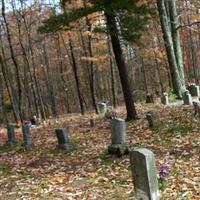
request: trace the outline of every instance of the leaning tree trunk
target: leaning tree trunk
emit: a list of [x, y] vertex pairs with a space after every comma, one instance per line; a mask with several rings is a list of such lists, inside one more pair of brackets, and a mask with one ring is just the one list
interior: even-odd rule
[[127, 67], [125, 63], [121, 47], [119, 39], [119, 34], [116, 23], [115, 16], [111, 15], [111, 13], [105, 13], [105, 14], [107, 21], [107, 25], [110, 29], [111, 42], [112, 44], [113, 50], [115, 57], [118, 69], [122, 87], [127, 112], [127, 116], [126, 120], [129, 121], [135, 119], [137, 119], [137, 113], [135, 107], [133, 98], [130, 85], [128, 78]]
[[184, 81], [180, 79], [184, 78], [183, 77], [183, 75], [180, 71], [177, 61], [177, 57], [176, 55], [178, 51], [178, 49], [177, 49], [175, 54], [174, 44], [171, 31], [169, 24], [169, 19], [167, 13], [167, 11], [165, 5], [165, 0], [157, 0], [157, 6], [158, 8], [161, 25], [163, 36], [164, 41], [168, 59], [172, 81], [172, 83], [174, 91], [178, 97], [181, 97], [183, 92], [185, 88], [185, 85], [183, 85]]
[[2, 12], [3, 22], [4, 20], [6, 30], [8, 43], [11, 57], [12, 60], [15, 68], [16, 74], [17, 85], [18, 91], [18, 97], [17, 101], [19, 113], [20, 118], [18, 119], [17, 120], [21, 119], [20, 120], [22, 121], [23, 119], [21, 107], [22, 94], [22, 90], [20, 78], [20, 72], [18, 63], [14, 54], [14, 51], [12, 43], [10, 30], [6, 16], [5, 9], [5, 4], [4, 0], [2, 0]]
[[9, 97], [12, 107], [13, 113], [15, 120], [16, 121], [20, 119], [20, 117], [17, 103], [15, 97], [15, 95], [14, 95], [12, 86], [11, 81], [9, 78], [8, 71], [6, 69], [7, 65], [6, 67], [5, 64], [3, 63], [3, 59], [0, 54], [0, 61], [2, 72], [6, 86], [8, 93]]
[[185, 77], [184, 72], [183, 59], [182, 55], [181, 42], [179, 30], [179, 25], [180, 27], [178, 16], [176, 5], [176, 0], [172, 0], [168, 1], [169, 8], [169, 12], [171, 25], [171, 30], [173, 42], [174, 47], [174, 51], [176, 59], [177, 65], [179, 72], [182, 84], [183, 89], [185, 89]]

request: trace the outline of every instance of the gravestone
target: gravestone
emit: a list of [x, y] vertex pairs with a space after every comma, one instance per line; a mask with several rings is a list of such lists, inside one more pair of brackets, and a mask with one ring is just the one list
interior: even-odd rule
[[22, 126], [23, 138], [24, 142], [23, 146], [27, 149], [32, 149], [34, 146], [33, 142], [32, 144], [32, 139], [29, 126], [28, 124], [23, 124]]
[[146, 97], [146, 103], [154, 103], [154, 98], [152, 94], [147, 94]]
[[92, 118], [90, 118], [90, 127], [94, 127], [95, 125], [95, 120], [92, 116]]
[[66, 150], [70, 150], [74, 148], [74, 144], [70, 142], [67, 130], [64, 128], [60, 128], [55, 130], [58, 141], [58, 146], [56, 146], [60, 149]]
[[129, 148], [126, 141], [126, 125], [124, 120], [120, 118], [115, 118], [111, 120], [111, 143], [108, 147], [108, 153], [111, 154], [115, 154], [119, 156], [121, 156], [128, 153], [129, 152]]
[[155, 160], [153, 152], [147, 149], [143, 148], [135, 150], [134, 150], [130, 152], [130, 158], [132, 174], [133, 181], [135, 192], [136, 198], [140, 200], [158, 200], [160, 199], [159, 194], [159, 189], [158, 184], [157, 173], [155, 164]]
[[188, 90], [186, 90], [183, 95], [183, 99], [184, 105], [192, 105], [192, 99], [191, 95]]
[[107, 106], [106, 103], [98, 103], [98, 109], [100, 114], [105, 114], [107, 110]]
[[146, 113], [146, 118], [148, 122], [149, 127], [152, 128], [155, 126], [155, 113], [154, 115], [153, 111], [150, 111]]
[[192, 97], [196, 96], [200, 96], [200, 93], [199, 86], [198, 86], [194, 84], [190, 84], [192, 85], [188, 85], [187, 88], [189, 91]]
[[167, 94], [163, 94], [163, 96], [161, 98], [161, 104], [166, 105], [170, 104], [169, 103], [169, 99]]
[[194, 112], [194, 116], [196, 116], [200, 117], [200, 103], [195, 101], [193, 101]]
[[10, 123], [8, 123], [7, 126], [7, 133], [8, 139], [7, 144], [10, 145], [16, 145], [18, 142], [15, 137], [14, 124]]

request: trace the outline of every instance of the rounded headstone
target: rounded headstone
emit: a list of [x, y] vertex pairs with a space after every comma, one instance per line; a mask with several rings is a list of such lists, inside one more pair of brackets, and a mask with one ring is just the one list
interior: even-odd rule
[[111, 120], [111, 136], [112, 144], [121, 144], [126, 143], [126, 124], [124, 119], [119, 118], [115, 118]]
[[100, 114], [105, 114], [107, 110], [107, 106], [106, 103], [98, 103], [98, 109]]

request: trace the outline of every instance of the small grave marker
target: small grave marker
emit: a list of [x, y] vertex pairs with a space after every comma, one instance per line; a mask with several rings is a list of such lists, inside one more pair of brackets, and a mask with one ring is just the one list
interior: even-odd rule
[[28, 124], [23, 124], [22, 126], [23, 138], [24, 142], [23, 147], [24, 145], [26, 149], [30, 149], [34, 147], [34, 144], [32, 143], [32, 139], [29, 126]]
[[199, 86], [198, 86], [194, 84], [190, 84], [192, 85], [188, 85], [187, 88], [189, 91], [192, 97], [196, 96], [200, 96], [200, 91]]
[[154, 98], [152, 94], [147, 94], [146, 97], [146, 103], [154, 103]]
[[107, 106], [106, 103], [98, 103], [98, 109], [100, 114], [105, 114], [107, 110]]
[[18, 142], [15, 137], [14, 124], [10, 123], [8, 123], [7, 126], [7, 133], [8, 139], [7, 144], [10, 145], [16, 145]]
[[60, 149], [66, 150], [70, 150], [73, 149], [74, 145], [75, 144], [71, 143], [69, 139], [67, 130], [64, 128], [60, 128], [55, 130], [58, 141], [58, 146], [56, 146]]
[[126, 125], [124, 120], [120, 118], [115, 118], [111, 120], [111, 143], [108, 147], [108, 153], [111, 154], [115, 154], [119, 156], [126, 154], [129, 152], [129, 148], [126, 142]]
[[184, 105], [192, 105], [192, 99], [191, 95], [188, 90], [186, 90], [183, 95], [183, 99]]
[[194, 116], [196, 116], [200, 117], [200, 103], [195, 101], [193, 101], [194, 112]]
[[92, 116], [92, 118], [90, 118], [90, 127], [94, 127], [95, 125], [95, 120]]
[[150, 128], [153, 128], [155, 125], [155, 113], [154, 115], [153, 111], [150, 111], [146, 113], [146, 118], [148, 122]]
[[158, 181], [157, 177], [157, 173], [155, 164], [155, 160], [153, 152], [147, 149], [143, 148], [142, 148], [130, 152], [130, 159], [131, 165], [132, 175], [135, 191], [136, 198], [140, 199], [141, 200], [158, 200], [160, 199], [159, 194]]
[[169, 99], [167, 94], [163, 94], [163, 96], [161, 98], [161, 103], [164, 105], [168, 105], [169, 103]]

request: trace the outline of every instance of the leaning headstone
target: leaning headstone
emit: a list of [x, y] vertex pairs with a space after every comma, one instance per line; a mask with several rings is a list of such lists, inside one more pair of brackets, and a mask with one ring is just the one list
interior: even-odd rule
[[163, 96], [161, 98], [161, 104], [166, 105], [170, 104], [169, 103], [169, 99], [167, 94], [163, 94]]
[[187, 87], [187, 88], [189, 91], [192, 97], [196, 96], [200, 96], [200, 91], [199, 86], [195, 85], [196, 84], [192, 84], [188, 86]]
[[34, 144], [32, 143], [32, 139], [29, 126], [28, 124], [23, 124], [22, 126], [23, 138], [24, 142], [23, 146], [27, 149], [30, 149], [34, 147]]
[[117, 156], [121, 156], [128, 153], [129, 152], [129, 148], [126, 141], [126, 127], [125, 120], [124, 120], [120, 118], [115, 118], [111, 120], [111, 143], [108, 147], [108, 153], [111, 154], [116, 154]]
[[98, 103], [98, 109], [100, 114], [105, 114], [107, 110], [107, 106], [106, 103]]
[[15, 137], [14, 124], [10, 123], [8, 123], [7, 126], [7, 133], [8, 139], [7, 144], [10, 145], [16, 145], [18, 142]]
[[155, 125], [155, 113], [152, 112], [154, 111], [150, 111], [146, 113], [146, 118], [148, 122], [149, 128], [153, 128]]
[[55, 130], [58, 141], [58, 146], [56, 146], [60, 149], [66, 150], [70, 150], [74, 148], [74, 144], [70, 142], [68, 134], [67, 129], [63, 128], [60, 128]]
[[191, 95], [188, 90], [186, 90], [183, 95], [183, 99], [184, 105], [192, 105], [192, 99]]
[[142, 148], [130, 152], [130, 158], [132, 174], [133, 181], [135, 192], [136, 197], [137, 199], [146, 200], [158, 200], [160, 199], [159, 194], [159, 189], [158, 184], [157, 173], [155, 164], [155, 160], [153, 152], [147, 149], [143, 148]]

